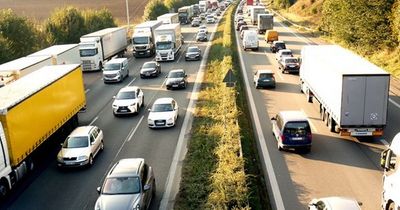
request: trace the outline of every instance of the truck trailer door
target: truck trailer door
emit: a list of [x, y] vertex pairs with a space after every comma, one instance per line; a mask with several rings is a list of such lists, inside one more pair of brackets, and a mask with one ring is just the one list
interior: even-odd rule
[[362, 125], [363, 123], [364, 114], [365, 92], [366, 80], [365, 76], [351, 76], [343, 75], [342, 94], [342, 101], [341, 112], [342, 116], [341, 117], [341, 125]]
[[364, 125], [386, 125], [386, 118], [388, 98], [389, 76], [385, 75], [381, 76], [379, 75], [377, 76], [367, 76], [366, 80], [365, 95], [364, 121]]

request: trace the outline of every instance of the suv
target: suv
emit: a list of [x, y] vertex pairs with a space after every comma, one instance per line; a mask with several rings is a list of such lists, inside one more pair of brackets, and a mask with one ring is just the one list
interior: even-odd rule
[[109, 61], [104, 65], [103, 70], [103, 79], [104, 83], [111, 82], [119, 82], [123, 81], [123, 79], [129, 76], [129, 70], [128, 59], [126, 58], [114, 58]]
[[187, 76], [184, 70], [182, 69], [174, 69], [176, 70], [171, 70], [166, 77], [167, 78], [165, 84], [166, 82], [166, 88], [167, 90], [175, 88], [181, 88], [185, 89], [187, 86]]
[[98, 187], [97, 190], [100, 195], [97, 200], [95, 205], [95, 209], [130, 209], [141, 210], [148, 209], [153, 198], [155, 198], [156, 190], [155, 178], [152, 167], [146, 164], [144, 159], [140, 158], [130, 158], [126, 159], [122, 159], [115, 163], [108, 173], [101, 187]]
[[274, 88], [276, 87], [276, 83], [274, 75], [275, 74], [271, 71], [273, 70], [258, 70], [254, 75], [254, 79], [253, 79], [256, 89], [260, 88], [261, 87], [269, 87]]
[[280, 150], [289, 148], [300, 149], [307, 153], [311, 151], [312, 136], [311, 129], [307, 118], [303, 112], [299, 111], [280, 111], [275, 117], [271, 118], [272, 124], [272, 132], [275, 137], [277, 141], [279, 151]]
[[284, 41], [273, 41], [273, 43], [271, 43], [270, 48], [271, 52], [274, 53], [278, 52], [279, 50], [286, 49], [286, 45], [285, 45]]
[[293, 57], [283, 57], [282, 59], [278, 61], [279, 67], [282, 71], [282, 73], [288, 72], [289, 73], [293, 72], [294, 73], [299, 73], [300, 66], [299, 61], [297, 58]]
[[126, 86], [128, 87], [121, 88], [117, 95], [115, 96], [114, 97], [114, 101], [112, 104], [113, 113], [115, 116], [125, 114], [129, 114], [133, 113], [137, 114], [140, 110], [139, 109], [144, 106], [144, 94], [142, 90], [138, 87], [134, 86]]
[[57, 166], [62, 167], [78, 167], [88, 165], [90, 166], [93, 165], [93, 159], [98, 153], [104, 149], [103, 132], [96, 126], [82, 126], [73, 130], [69, 136], [66, 139], [62, 145], [62, 147], [57, 156]]
[[289, 49], [281, 49], [283, 50], [279, 50], [275, 55], [275, 59], [279, 62], [282, 58], [287, 57], [293, 57], [292, 51]]

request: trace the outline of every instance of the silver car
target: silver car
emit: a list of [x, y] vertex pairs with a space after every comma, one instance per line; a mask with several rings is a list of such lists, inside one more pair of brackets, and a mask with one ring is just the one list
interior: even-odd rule
[[57, 165], [60, 167], [78, 167], [87, 165], [92, 166], [94, 158], [98, 153], [104, 149], [103, 134], [102, 130], [95, 126], [82, 126], [77, 128], [68, 136], [64, 142], [60, 151], [57, 156]]
[[110, 169], [103, 183], [102, 187], [98, 187], [97, 190], [100, 195], [97, 200], [95, 206], [95, 210], [108, 209], [123, 210], [125, 209], [142, 210], [148, 209], [152, 200], [155, 196], [156, 190], [155, 178], [153, 172], [152, 167], [146, 164], [144, 159], [140, 158], [130, 158], [128, 159], [121, 159]]

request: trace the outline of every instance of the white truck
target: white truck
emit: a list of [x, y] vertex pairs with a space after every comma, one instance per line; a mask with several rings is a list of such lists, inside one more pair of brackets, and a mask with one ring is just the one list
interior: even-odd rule
[[154, 55], [155, 53], [155, 39], [154, 32], [156, 28], [162, 25], [162, 21], [152, 20], [153, 21], [149, 21], [136, 25], [132, 36], [132, 45], [133, 53], [134, 57], [150, 57]]
[[274, 16], [271, 14], [258, 14], [258, 18], [257, 29], [259, 33], [259, 34], [263, 34], [268, 30], [272, 30], [273, 28], [274, 20]]
[[385, 71], [352, 52], [337, 45], [320, 45], [318, 46], [306, 46], [302, 48], [301, 53], [300, 82], [301, 91], [307, 95], [308, 102], [312, 103], [314, 98], [319, 102], [320, 115], [330, 130], [330, 131], [339, 133], [343, 136], [381, 136], [387, 120], [387, 112], [390, 75]]
[[66, 44], [62, 45], [54, 45], [44, 49], [31, 54], [26, 57], [47, 56], [51, 56], [53, 65], [68, 64], [81, 64], [82, 60], [81, 62], [79, 51], [79, 45], [77, 44]]
[[166, 61], [175, 60], [176, 56], [181, 48], [183, 44], [183, 38], [181, 32], [180, 24], [178, 23], [176, 24], [166, 24], [162, 25], [155, 30], [156, 50], [156, 61]]
[[79, 49], [80, 47], [80, 55], [82, 62], [82, 67], [83, 71], [92, 71], [101, 70], [105, 62], [110, 59], [117, 54], [121, 58], [125, 52], [128, 45], [127, 36], [127, 29], [123, 27], [115, 27], [113, 28], [108, 28], [104, 29], [85, 35], [80, 38]]
[[266, 10], [264, 6], [253, 6], [251, 7], [250, 8], [250, 13], [251, 23], [254, 25], [256, 25], [258, 21], [258, 14], [266, 14]]
[[202, 0], [200, 1], [199, 2], [199, 7], [200, 13], [205, 13], [206, 12], [208, 7], [207, 2], [208, 1]]
[[192, 6], [185, 6], [178, 9], [178, 17], [181, 24], [187, 24], [191, 23], [191, 21], [193, 17], [194, 13], [193, 8]]
[[172, 24], [179, 23], [179, 18], [178, 13], [167, 13], [157, 17], [158, 22], [159, 21], [162, 21], [164, 25], [165, 24]]
[[400, 163], [400, 132], [394, 138], [391, 143], [390, 148], [382, 152], [381, 156], [381, 160], [380, 162], [381, 166], [384, 170], [383, 181], [382, 204], [381, 206], [383, 210], [389, 210], [400, 209], [400, 169], [399, 171]]

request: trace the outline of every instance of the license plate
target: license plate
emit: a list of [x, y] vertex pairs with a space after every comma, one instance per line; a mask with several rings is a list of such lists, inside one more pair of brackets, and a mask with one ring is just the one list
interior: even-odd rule
[[296, 67], [293, 65], [288, 66], [291, 68], [292, 68]]
[[127, 112], [127, 110], [123, 110], [125, 109], [121, 110], [119, 111], [121, 112]]
[[147, 73], [144, 75], [149, 76], [150, 76], [150, 73]]
[[139, 52], [139, 54], [143, 55], [145, 53], [143, 52]]
[[351, 135], [354, 136], [372, 136], [372, 132], [351, 132]]
[[156, 125], [163, 125], [165, 124], [161, 122], [157, 122]]
[[178, 85], [172, 85], [172, 87], [178, 87]]
[[292, 140], [303, 140], [303, 138], [301, 137], [293, 137]]
[[73, 165], [75, 163], [71, 162], [65, 162], [65, 165]]

